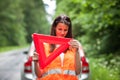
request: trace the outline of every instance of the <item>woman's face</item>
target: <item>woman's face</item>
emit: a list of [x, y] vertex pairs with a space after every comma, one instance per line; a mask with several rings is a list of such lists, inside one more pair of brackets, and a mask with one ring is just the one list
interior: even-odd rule
[[67, 35], [68, 31], [68, 27], [69, 28], [66, 24], [62, 23], [58, 23], [55, 29], [56, 31], [56, 36], [59, 37], [63, 37], [63, 38]]

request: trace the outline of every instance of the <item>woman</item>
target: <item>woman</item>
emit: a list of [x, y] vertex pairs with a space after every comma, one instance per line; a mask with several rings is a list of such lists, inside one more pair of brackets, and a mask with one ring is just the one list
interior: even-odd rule
[[[42, 71], [38, 62], [38, 57], [37, 53], [34, 54], [33, 59], [33, 60], [35, 64], [35, 71], [37, 78], [37, 80], [78, 80], [77, 74], [78, 75], [79, 75], [81, 71], [81, 65], [80, 52], [79, 50], [81, 46], [79, 42], [80, 41], [78, 41], [74, 39], [70, 40], [69, 44], [70, 44], [69, 48], [62, 53], [57, 57], [47, 66], [46, 66]], [[65, 15], [61, 15], [57, 17], [56, 18], [53, 23], [52, 26], [51, 31], [51, 35], [53, 36], [67, 38], [73, 38], [72, 35], [72, 25], [71, 21], [69, 17]], [[47, 56], [56, 49], [59, 45], [51, 44], [46, 43], [45, 46], [45, 51]]]

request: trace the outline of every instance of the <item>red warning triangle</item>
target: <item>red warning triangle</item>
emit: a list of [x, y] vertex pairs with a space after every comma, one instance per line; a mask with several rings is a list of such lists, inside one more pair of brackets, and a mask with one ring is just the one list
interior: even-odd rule
[[[68, 42], [72, 39], [68, 38], [59, 38], [54, 36], [39, 34], [35, 33], [32, 35], [36, 50], [36, 51], [39, 55], [39, 62], [40, 66], [42, 69], [46, 67], [48, 64], [52, 62], [52, 60], [54, 60], [57, 56], [61, 54], [61, 52], [65, 51], [69, 46]], [[59, 47], [47, 57], [46, 56], [44, 49], [43, 45], [44, 46], [43, 42], [44, 44], [44, 42], [49, 43], [56, 44], [60, 44], [60, 47]]]

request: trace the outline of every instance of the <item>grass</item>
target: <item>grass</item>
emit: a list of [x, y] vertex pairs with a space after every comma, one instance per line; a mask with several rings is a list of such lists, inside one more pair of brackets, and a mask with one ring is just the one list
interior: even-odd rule
[[6, 52], [7, 51], [19, 49], [29, 47], [29, 44], [22, 46], [12, 46], [0, 47], [0, 54], [2, 52]]
[[120, 80], [120, 72], [119, 67], [112, 66], [112, 67], [106, 65], [106, 62], [104, 61], [104, 57], [102, 58], [90, 58], [89, 61], [90, 59], [90, 64], [91, 76], [91, 80]]

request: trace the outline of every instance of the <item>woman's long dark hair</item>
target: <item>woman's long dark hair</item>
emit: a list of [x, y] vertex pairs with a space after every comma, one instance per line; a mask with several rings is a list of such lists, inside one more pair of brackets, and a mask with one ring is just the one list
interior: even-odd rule
[[52, 25], [51, 30], [51, 34], [49, 35], [56, 36], [56, 30], [55, 29], [58, 24], [59, 23], [63, 23], [67, 25], [68, 25], [69, 29], [68, 27], [68, 32], [66, 36], [64, 37], [68, 38], [72, 38], [72, 25], [71, 21], [69, 17], [65, 15], [61, 15], [57, 17], [56, 17]]
[[[57, 17], [56, 17], [54, 21], [53, 22], [51, 29], [51, 31], [50, 35], [55, 36], [56, 36], [56, 27], [58, 24], [59, 23], [63, 23], [67, 25], [68, 25], [69, 29], [68, 27], [68, 32], [66, 36], [64, 37], [67, 38], [72, 38], [72, 25], [71, 21], [69, 17], [65, 15], [61, 15]], [[54, 44], [50, 44], [50, 52], [53, 52], [54, 48], [55, 50], [55, 45]]]

